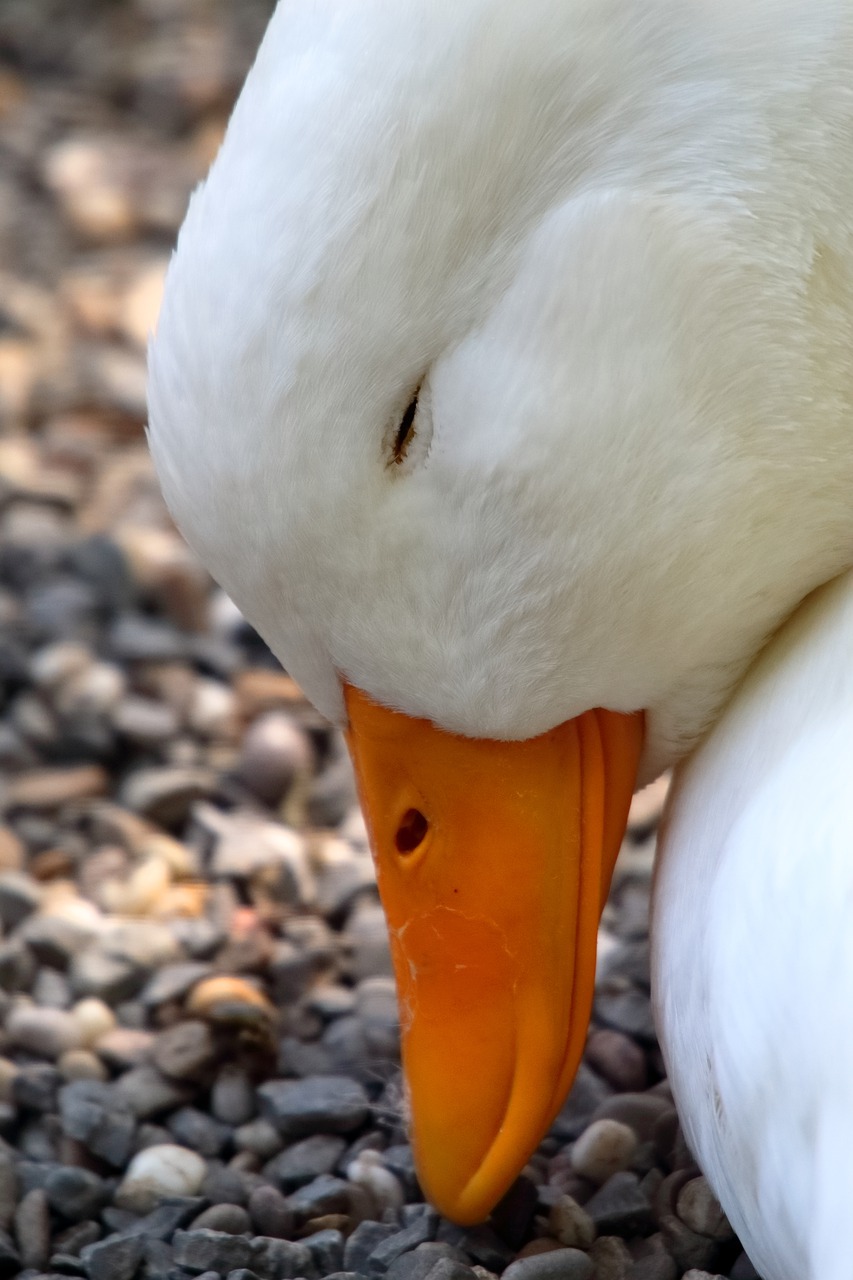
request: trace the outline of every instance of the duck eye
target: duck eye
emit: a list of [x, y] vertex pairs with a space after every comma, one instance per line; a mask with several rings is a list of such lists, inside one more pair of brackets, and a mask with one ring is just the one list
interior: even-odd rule
[[397, 431], [392, 450], [393, 462], [398, 465], [404, 461], [409, 447], [415, 435], [415, 421], [418, 405], [419, 387], [415, 393], [413, 398], [404, 413]]
[[402, 818], [395, 836], [395, 845], [399, 853], [406, 854], [414, 852], [420, 845], [426, 836], [429, 826], [428, 822], [423, 813], [413, 808], [406, 811]]

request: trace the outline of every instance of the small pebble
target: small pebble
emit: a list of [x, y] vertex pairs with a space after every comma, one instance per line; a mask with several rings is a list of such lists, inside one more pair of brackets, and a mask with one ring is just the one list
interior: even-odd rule
[[173, 1145], [161, 1145], [147, 1148], [133, 1158], [115, 1196], [116, 1204], [135, 1213], [149, 1213], [160, 1198], [167, 1196], [193, 1196], [199, 1191], [207, 1171], [206, 1163], [200, 1156], [184, 1147]]
[[637, 1147], [637, 1139], [633, 1130], [626, 1125], [611, 1119], [598, 1119], [588, 1126], [574, 1144], [571, 1157], [573, 1168], [582, 1176], [599, 1185], [603, 1184], [613, 1174], [627, 1168], [631, 1162]]
[[503, 1273], [503, 1280], [590, 1280], [594, 1273], [593, 1264], [587, 1254], [575, 1249], [566, 1248], [540, 1254], [513, 1262]]

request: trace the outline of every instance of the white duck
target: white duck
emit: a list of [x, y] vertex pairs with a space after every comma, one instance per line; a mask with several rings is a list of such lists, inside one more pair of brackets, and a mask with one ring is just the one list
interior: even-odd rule
[[171, 269], [151, 364], [151, 443], [167, 498], [186, 536], [322, 711], [348, 729], [372, 834], [397, 963], [416, 1149], [425, 1190], [460, 1221], [482, 1218], [512, 1179], [561, 1103], [582, 1049], [592, 991], [596, 923], [635, 779], [687, 758], [672, 810], [656, 896], [656, 980], [661, 1034], [688, 1133], [744, 1243], [769, 1280], [851, 1277], [832, 1228], [853, 1190], [853, 1047], [849, 1009], [853, 970], [846, 925], [853, 886], [843, 729], [853, 733], [853, 690], [846, 660], [853, 634], [853, 584], [846, 578], [770, 641], [808, 593], [853, 566], [853, 91], [853, 9], [843, 0], [292, 0], [277, 9], [208, 181], [194, 197]]

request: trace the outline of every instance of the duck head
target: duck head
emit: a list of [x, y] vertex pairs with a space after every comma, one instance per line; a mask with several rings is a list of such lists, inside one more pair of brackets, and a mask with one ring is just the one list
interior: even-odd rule
[[800, 430], [833, 392], [815, 386], [800, 289], [808, 264], [785, 211], [766, 225], [753, 173], [779, 160], [733, 86], [721, 78], [713, 15], [700, 41], [667, 6], [583, 4], [369, 0], [361, 5], [289, 3], [276, 12], [208, 180], [193, 198], [170, 271], [150, 367], [150, 441], [168, 503], [188, 540], [318, 707], [347, 731], [369, 824], [395, 957], [417, 1161], [424, 1190], [451, 1218], [479, 1221], [508, 1186], [558, 1110], [580, 1058], [592, 999], [596, 928], [634, 785], [681, 757], [702, 735], [763, 640], [810, 588], [841, 566], [819, 486], [836, 483]]

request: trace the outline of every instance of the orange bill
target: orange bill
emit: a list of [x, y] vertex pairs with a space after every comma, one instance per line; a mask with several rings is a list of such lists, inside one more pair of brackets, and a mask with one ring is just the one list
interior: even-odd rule
[[348, 738], [377, 867], [379, 887], [388, 922], [400, 1004], [404, 1063], [417, 1168], [424, 1193], [444, 1214], [462, 1224], [482, 1221], [514, 1180], [562, 1105], [583, 1051], [593, 996], [597, 927], [627, 819], [643, 737], [643, 717], [594, 709], [532, 740], [510, 741], [467, 739], [377, 705], [358, 689], [347, 685]]

